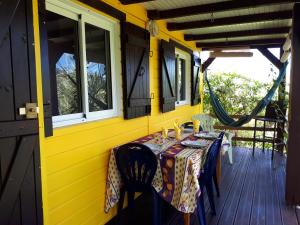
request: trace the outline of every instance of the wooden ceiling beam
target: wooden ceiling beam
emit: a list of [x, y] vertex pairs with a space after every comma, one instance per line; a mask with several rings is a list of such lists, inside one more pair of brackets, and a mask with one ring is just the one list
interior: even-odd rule
[[253, 52], [249, 51], [225, 51], [227, 52], [219, 51], [213, 51], [212, 53], [211, 51], [209, 57], [212, 58], [226, 58], [230, 57], [231, 58], [236, 57], [234, 58], [239, 57], [237, 58], [244, 57], [253, 57]]
[[[194, 15], [220, 12], [250, 8], [254, 8], [262, 6], [271, 5], [281, 4], [288, 3], [292, 3], [296, 1], [294, 0], [263, 0], [245, 1], [241, 1], [231, 0], [233, 1], [228, 1], [208, 4], [191, 6], [172, 9], [162, 10], [161, 11], [157, 10], [148, 10], [147, 14], [148, 18], [157, 20], [160, 19], [164, 19], [181, 17]], [[122, 0], [125, 1], [127, 0]]]
[[279, 59], [271, 52], [266, 48], [262, 47], [258, 48], [258, 49], [261, 53], [263, 55], [274, 65], [279, 69], [281, 69], [283, 65], [283, 63], [281, 63]]
[[211, 57], [213, 58], [209, 58], [202, 64], [201, 69], [202, 74], [211, 64], [215, 59], [216, 58]]
[[202, 40], [214, 39], [225, 38], [244, 37], [262, 35], [281, 34], [288, 34], [290, 30], [290, 27], [280, 27], [278, 28], [259, 29], [253, 30], [247, 30], [237, 31], [227, 32], [217, 33], [197, 34], [185, 34], [183, 38], [187, 41]]
[[204, 28], [218, 26], [234, 25], [238, 25], [248, 23], [262, 22], [269, 21], [278, 20], [291, 19], [292, 17], [292, 12], [291, 10], [288, 10], [284, 11], [267, 13], [263, 13], [247, 15], [230, 17], [219, 18], [212, 20], [211, 19], [207, 20], [192, 21], [186, 22], [171, 22], [167, 23], [167, 28], [171, 31], [182, 30], [200, 28]]
[[203, 42], [197, 42], [196, 45], [199, 48], [227, 48], [241, 46], [250, 47], [251, 49], [251, 46], [257, 46], [257, 49], [261, 44], [261, 46], [266, 45], [270, 45], [272, 44], [280, 46], [284, 43], [285, 39], [283, 38], [277, 38], [275, 39], [261, 39], [255, 40], [237, 41], [218, 42], [207, 42], [209, 43]]
[[156, 0], [120, 0], [121, 3], [125, 5], [133, 4], [147, 2], [154, 1]]
[[232, 46], [210, 47], [204, 47], [203, 46], [202, 51], [211, 51], [220, 50], [218, 51], [227, 50], [233, 50], [252, 49], [257, 49], [261, 47], [266, 48], [281, 48], [282, 46], [282, 44], [265, 44], [261, 45], [257, 45], [241, 46]]

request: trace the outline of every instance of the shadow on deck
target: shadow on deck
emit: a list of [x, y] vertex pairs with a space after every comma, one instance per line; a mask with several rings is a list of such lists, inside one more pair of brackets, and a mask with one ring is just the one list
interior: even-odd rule
[[[256, 150], [253, 158], [252, 151], [245, 148], [235, 148], [234, 153], [234, 165], [229, 165], [226, 154], [223, 158], [222, 167], [222, 175], [220, 188], [221, 192], [220, 198], [215, 197], [217, 214], [216, 216], [212, 216], [209, 211], [209, 207], [207, 199], [205, 198], [207, 225], [287, 225], [300, 225], [300, 210], [293, 207], [287, 207], [284, 202], [285, 180], [285, 158], [279, 154], [276, 154], [273, 164], [271, 160], [271, 151], [264, 151]], [[147, 225], [151, 225], [151, 200], [146, 196], [141, 196], [137, 201], [136, 214], [130, 217], [135, 217], [134, 221], [129, 221], [126, 209], [122, 218], [122, 225], [128, 224]], [[167, 205], [163, 207], [163, 225], [183, 225], [182, 215]], [[191, 225], [198, 225], [197, 217], [193, 214], [191, 220]], [[115, 221], [111, 221], [108, 225], [113, 225]]]

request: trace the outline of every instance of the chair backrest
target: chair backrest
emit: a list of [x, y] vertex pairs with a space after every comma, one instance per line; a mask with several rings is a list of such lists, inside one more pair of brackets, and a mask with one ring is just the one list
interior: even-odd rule
[[197, 114], [192, 117], [192, 120], [196, 120], [194, 119], [200, 120], [200, 123], [203, 130], [206, 131], [213, 132], [214, 130], [213, 126], [214, 124], [213, 119], [210, 115], [206, 114]]
[[189, 128], [193, 129], [193, 122], [189, 122], [191, 121], [187, 122], [186, 122], [181, 125], [181, 126], [185, 128]]
[[277, 111], [278, 111], [278, 105], [279, 105], [278, 101], [271, 101], [266, 107], [265, 114], [265, 118], [268, 118], [275, 119], [279, 118], [280, 115], [279, 114]]
[[213, 143], [208, 151], [206, 161], [203, 167], [203, 171], [201, 175], [200, 179], [204, 179], [204, 182], [209, 181], [207, 180], [211, 179], [214, 174], [217, 162], [218, 156], [220, 152], [222, 142], [224, 134], [224, 132], [221, 132], [219, 136]]
[[149, 190], [157, 168], [157, 159], [155, 155], [150, 148], [144, 145], [136, 143], [131, 143], [120, 146], [116, 152], [116, 161], [118, 169], [120, 172], [123, 183], [124, 181], [124, 186], [127, 191], [138, 192], [143, 192]]
[[[186, 129], [193, 129], [193, 122], [186, 122], [181, 125], [181, 126]], [[199, 131], [202, 131], [203, 129], [200, 123]]]

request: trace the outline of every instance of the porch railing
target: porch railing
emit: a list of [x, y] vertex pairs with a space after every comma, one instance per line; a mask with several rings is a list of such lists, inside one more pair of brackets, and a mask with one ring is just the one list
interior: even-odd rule
[[[255, 128], [256, 127], [252, 126], [254, 119], [244, 126], [242, 127], [233, 127], [222, 125], [215, 125], [214, 127], [215, 129], [226, 130], [236, 131], [235, 134], [235, 135], [232, 140], [234, 141], [251, 142], [253, 143], [253, 141], [259, 142], [272, 143], [272, 140], [268, 139], [258, 138], [254, 139], [253, 136], [253, 135]], [[278, 132], [287, 133], [286, 129], [279, 131], [280, 127], [276, 130], [276, 139], [275, 141], [276, 145], [284, 145], [284, 140], [279, 140], [278, 136]], [[256, 132], [258, 131], [263, 132], [265, 129], [265, 132], [273, 132], [274, 130], [274, 128], [268, 127], [261, 127], [257, 126], [256, 128]], [[246, 135], [242, 135], [237, 131], [252, 131], [250, 135], [244, 136]], [[240, 115], [233, 115], [230, 117], [238, 119], [242, 116]], [[214, 117], [216, 116], [212, 115], [210, 115]], [[261, 117], [263, 116], [258, 116]]]

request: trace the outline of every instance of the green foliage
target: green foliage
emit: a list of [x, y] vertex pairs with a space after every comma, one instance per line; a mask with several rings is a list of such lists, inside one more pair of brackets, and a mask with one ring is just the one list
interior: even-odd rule
[[[56, 64], [56, 71], [57, 93], [59, 114], [62, 115], [77, 113], [82, 112], [81, 99], [82, 98], [81, 94], [82, 90], [80, 79], [77, 74], [76, 67], [76, 63], [73, 55], [64, 53]], [[104, 110], [112, 108], [112, 103], [111, 96], [107, 93], [111, 93], [111, 86], [109, 85], [107, 73], [105, 69], [105, 65], [91, 62], [87, 67], [88, 95], [89, 107], [89, 111], [91, 112]]]
[[[254, 109], [257, 104], [266, 94], [269, 89], [273, 83], [264, 83], [259, 81], [253, 80], [236, 73], [220, 73], [216, 74], [211, 74], [208, 78], [215, 93], [224, 107], [227, 112], [231, 115], [245, 115], [249, 114]], [[208, 88], [205, 82], [204, 89], [204, 109], [205, 113], [214, 114], [212, 107], [210, 103], [210, 97]], [[237, 136], [244, 137], [253, 137], [253, 131], [234, 131]], [[251, 147], [253, 142], [239, 142], [235, 145], [242, 146]], [[221, 123], [216, 120], [215, 123], [221, 126]], [[254, 126], [251, 121], [247, 126]], [[264, 116], [264, 111], [260, 113]], [[258, 143], [256, 147], [261, 147]], [[267, 143], [265, 147], [270, 147]], [[275, 95], [274, 99], [278, 97]]]
[[90, 72], [88, 75], [88, 81], [89, 101], [89, 109], [91, 112], [105, 110], [111, 108], [111, 100], [108, 95], [107, 94], [107, 89], [108, 89], [106, 73], [100, 74], [96, 71], [94, 72]]
[[80, 97], [82, 96], [79, 96], [77, 84], [76, 80], [76, 76], [75, 72], [67, 73], [65, 70], [57, 69], [57, 78], [56, 76], [57, 82], [57, 92], [59, 108], [60, 114], [63, 115], [77, 113], [80, 111]]
[[[272, 83], [269, 84], [247, 78], [239, 74], [235, 73], [222, 73], [220, 74], [211, 74], [208, 78], [214, 91], [227, 112], [231, 115], [245, 115], [250, 113], [256, 105], [266, 94]], [[204, 88], [204, 98], [205, 112], [213, 114], [213, 110], [210, 101], [209, 91], [207, 86], [205, 83]]]

